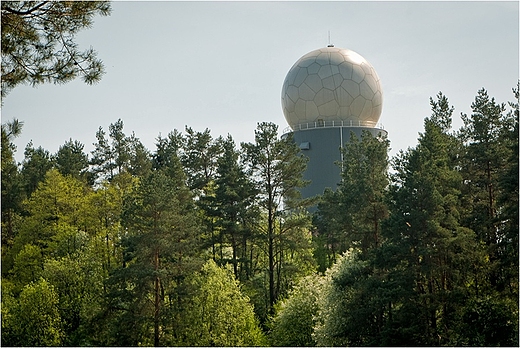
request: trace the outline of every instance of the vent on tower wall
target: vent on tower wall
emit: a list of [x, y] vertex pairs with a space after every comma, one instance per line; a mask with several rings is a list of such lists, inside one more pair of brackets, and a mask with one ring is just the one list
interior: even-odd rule
[[299, 148], [302, 150], [309, 150], [310, 148], [310, 142], [302, 142], [301, 144], [300, 142]]

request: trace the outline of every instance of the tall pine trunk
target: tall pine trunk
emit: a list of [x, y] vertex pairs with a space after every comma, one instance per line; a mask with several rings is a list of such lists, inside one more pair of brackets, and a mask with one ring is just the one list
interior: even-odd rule
[[[274, 220], [272, 205], [273, 204], [269, 204], [268, 213], [268, 262], [269, 284], [269, 313], [274, 314], [275, 293], [274, 284], [274, 223], [273, 218]], [[269, 192], [269, 200], [271, 203], [271, 196], [272, 198], [271, 192]]]
[[[158, 274], [156, 274], [154, 288], [154, 346], [158, 347], [159, 345], [160, 327], [159, 323], [160, 319], [160, 279]], [[159, 266], [159, 251], [156, 249], [154, 257], [154, 267], [156, 272], [158, 272]]]

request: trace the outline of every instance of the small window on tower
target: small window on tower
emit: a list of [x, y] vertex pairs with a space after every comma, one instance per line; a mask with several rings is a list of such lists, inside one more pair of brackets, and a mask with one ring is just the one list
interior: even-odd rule
[[310, 148], [310, 142], [302, 142], [301, 144], [300, 142], [299, 148], [302, 150], [309, 150]]

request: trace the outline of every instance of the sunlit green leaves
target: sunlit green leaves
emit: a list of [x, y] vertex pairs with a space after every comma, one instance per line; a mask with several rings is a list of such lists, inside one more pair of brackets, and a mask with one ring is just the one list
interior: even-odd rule
[[63, 333], [61, 319], [58, 307], [58, 296], [53, 286], [48, 283], [45, 279], [42, 278], [25, 286], [17, 301], [9, 300], [2, 303], [4, 305], [13, 306], [13, 308], [2, 309], [2, 314], [8, 314], [7, 323], [2, 322], [2, 326], [6, 325], [10, 336], [6, 338], [2, 337], [2, 343], [6, 342], [8, 345], [35, 346], [54, 346], [61, 345], [63, 338]]
[[320, 307], [320, 297], [324, 297], [324, 287], [327, 278], [319, 275], [311, 275], [300, 279], [289, 293], [287, 298], [281, 301], [275, 306], [276, 312], [270, 324], [271, 330], [269, 337], [272, 345], [277, 346], [316, 346], [314, 330], [318, 323], [318, 315]]
[[185, 337], [182, 344], [192, 346], [257, 346], [266, 344], [264, 335], [260, 329], [251, 304], [246, 296], [242, 294], [239, 284], [230, 268], [220, 268], [213, 261], [209, 261], [203, 267], [200, 272], [191, 277], [195, 289], [195, 293], [191, 300], [191, 304], [185, 315]]

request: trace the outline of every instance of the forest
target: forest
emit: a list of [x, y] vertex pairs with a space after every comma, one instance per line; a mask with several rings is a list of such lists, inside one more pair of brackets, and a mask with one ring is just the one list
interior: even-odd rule
[[454, 109], [442, 91], [430, 99], [431, 111], [415, 145], [389, 158], [390, 140], [364, 133], [343, 146], [342, 175], [337, 187], [311, 199], [301, 199], [298, 190], [308, 184], [303, 178], [307, 160], [290, 136], [280, 138], [276, 124], [258, 123], [253, 143], [236, 144], [231, 135], [214, 137], [209, 130], [172, 130], [166, 137], [158, 136], [153, 150], [148, 150], [134, 133], [125, 133], [123, 119], [95, 132], [94, 150], [87, 154], [81, 141], [69, 139], [54, 153], [30, 143], [25, 147], [23, 162], [16, 163], [14, 140], [23, 130], [23, 123], [15, 119], [1, 124], [1, 215], [2, 223], [1, 342], [3, 346], [519, 346], [518, 336], [518, 211], [518, 86], [514, 87], [510, 102], [499, 103], [484, 89], [478, 90], [469, 114], [461, 114], [461, 129], [451, 129]]

